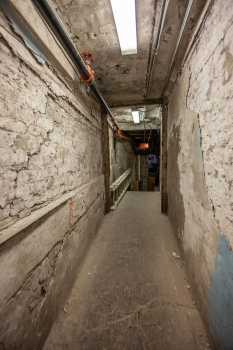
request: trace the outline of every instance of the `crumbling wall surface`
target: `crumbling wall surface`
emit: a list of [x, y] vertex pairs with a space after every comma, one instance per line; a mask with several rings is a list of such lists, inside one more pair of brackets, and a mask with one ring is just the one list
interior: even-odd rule
[[126, 140], [121, 140], [114, 138], [113, 131], [112, 129], [109, 129], [109, 137], [110, 159], [110, 183], [112, 183], [125, 171], [129, 168], [131, 168], [134, 172], [135, 160], [136, 159], [131, 144]]
[[38, 221], [0, 245], [0, 349], [40, 349], [58, 310], [64, 302], [85, 251], [102, 217], [104, 208], [104, 180], [102, 172], [102, 161], [101, 138], [102, 134], [100, 108], [91, 97], [86, 96], [87, 104], [72, 91], [51, 65], [40, 65], [17, 35], [12, 32], [5, 19], [1, 16], [0, 31], [0, 77], [1, 85], [0, 108], [0, 236], [1, 242], [6, 228], [15, 227], [32, 214], [61, 197], [66, 193], [76, 190], [72, 199], [63, 203]]
[[191, 274], [197, 290], [201, 304], [202, 313], [209, 325], [210, 330], [218, 349], [233, 349], [232, 327], [233, 323], [233, 255], [232, 251], [233, 243], [232, 227], [233, 219], [233, 119], [232, 115], [233, 105], [233, 9], [231, 0], [215, 0], [212, 6], [193, 51], [187, 60], [173, 92], [169, 99], [168, 140], [168, 180], [169, 216], [181, 241]]

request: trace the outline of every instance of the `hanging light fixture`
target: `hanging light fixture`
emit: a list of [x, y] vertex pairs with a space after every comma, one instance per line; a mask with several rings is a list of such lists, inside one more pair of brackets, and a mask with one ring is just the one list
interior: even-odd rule
[[138, 149], [142, 151], [145, 150], [149, 149], [149, 143], [140, 143], [138, 147]]
[[136, 124], [139, 124], [140, 122], [140, 116], [139, 111], [132, 111], [133, 122]]

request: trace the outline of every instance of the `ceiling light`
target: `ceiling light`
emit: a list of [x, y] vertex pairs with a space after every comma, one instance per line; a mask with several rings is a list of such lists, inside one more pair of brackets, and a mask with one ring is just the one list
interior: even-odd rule
[[110, 0], [112, 8], [114, 18], [119, 40], [122, 55], [137, 54], [137, 42], [136, 25], [135, 4], [135, 0]]
[[139, 111], [132, 111], [133, 121], [135, 124], [139, 124], [140, 122], [140, 118]]

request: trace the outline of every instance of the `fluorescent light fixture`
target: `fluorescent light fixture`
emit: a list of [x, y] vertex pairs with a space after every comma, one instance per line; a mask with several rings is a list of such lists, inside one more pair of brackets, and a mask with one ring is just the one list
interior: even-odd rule
[[128, 55], [137, 53], [137, 42], [136, 25], [135, 4], [135, 0], [110, 0], [112, 8], [114, 18], [117, 31], [122, 55]]
[[139, 124], [140, 122], [140, 118], [139, 111], [132, 111], [133, 121], [135, 124]]

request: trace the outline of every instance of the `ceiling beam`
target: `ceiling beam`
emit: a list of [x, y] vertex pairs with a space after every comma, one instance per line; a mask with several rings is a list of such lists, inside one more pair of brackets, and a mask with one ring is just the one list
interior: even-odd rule
[[149, 132], [147, 133], [152, 132], [155, 130], [149, 129], [143, 129], [139, 131], [134, 131], [128, 130], [127, 133], [131, 133], [133, 135], [140, 135], [144, 133], [145, 132]]
[[154, 98], [150, 99], [144, 99], [140, 101], [134, 101], [116, 102], [114, 104], [114, 102], [110, 104], [111, 108], [124, 107], [138, 107], [148, 105], [163, 105], [163, 98]]

